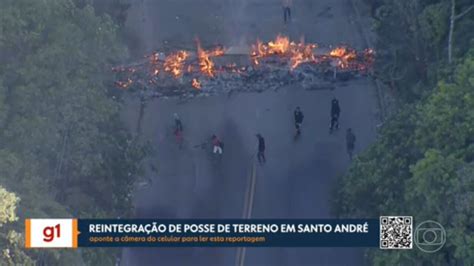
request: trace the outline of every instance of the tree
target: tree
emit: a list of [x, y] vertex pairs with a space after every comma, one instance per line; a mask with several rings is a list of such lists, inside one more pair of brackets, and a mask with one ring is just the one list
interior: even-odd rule
[[443, 81], [439, 82], [435, 93], [430, 96], [423, 105], [419, 106], [420, 119], [416, 130], [417, 140], [417, 146], [423, 147], [424, 149], [435, 148], [447, 153], [452, 153], [471, 161], [474, 157], [473, 145], [474, 139], [474, 115], [472, 111], [474, 107], [474, 81], [471, 79], [474, 74], [474, 50], [468, 54], [463, 63], [458, 66], [453, 76], [453, 81], [449, 83]]
[[416, 122], [419, 119], [413, 108], [407, 108], [387, 122], [383, 128], [377, 143], [369, 148], [364, 154], [356, 157], [347, 174], [343, 176], [340, 181], [338, 199], [335, 205], [340, 207], [339, 212], [345, 216], [358, 218], [369, 217], [376, 217], [388, 210], [401, 213], [405, 210], [403, 205], [399, 204], [401, 195], [405, 189], [404, 180], [408, 179], [410, 175], [410, 165], [416, 162], [421, 155], [415, 144], [414, 133]]
[[23, 249], [24, 243], [23, 236], [15, 230], [8, 229], [7, 225], [14, 223], [19, 219], [16, 214], [16, 210], [19, 199], [14, 193], [9, 192], [0, 186], [0, 244], [1, 248], [0, 252], [0, 264], [5, 265], [21, 265], [32, 264], [32, 259], [24, 253]]
[[2, 187], [0, 185], [0, 198], [1, 202], [0, 207], [0, 226], [1, 228], [4, 224], [14, 222], [18, 220], [18, 217], [17, 217], [15, 212], [19, 198], [13, 193], [9, 192]]
[[474, 9], [474, 5], [468, 6], [465, 10], [458, 14], [456, 14], [456, 0], [451, 0], [451, 5], [450, 26], [449, 30], [448, 49], [448, 62], [452, 64], [452, 55], [453, 35], [455, 23], [455, 22], [467, 14], [473, 9]]
[[[0, 183], [23, 199], [18, 206], [19, 219], [30, 217], [78, 217], [99, 218], [123, 216], [131, 213], [130, 194], [134, 180], [141, 175], [141, 161], [146, 154], [145, 148], [134, 141], [120, 120], [121, 103], [119, 97], [112, 97], [113, 74], [110, 67], [127, 57], [127, 52], [119, 37], [119, 28], [107, 14], [100, 15], [89, 5], [77, 6], [73, 0], [3, 0], [0, 13], [0, 127]], [[112, 254], [95, 250], [71, 253], [65, 250], [31, 251], [31, 259], [51, 265], [100, 264], [105, 261], [111, 261]]]
[[[472, 47], [473, 35], [474, 20], [469, 16], [472, 4], [470, 0], [460, 0], [451, 2], [446, 0], [403, 0], [399, 1], [383, 0], [372, 1], [377, 8], [374, 14], [377, 37], [376, 47], [377, 57], [375, 68], [375, 76], [383, 82], [389, 88], [391, 93], [400, 104], [416, 102], [422, 98], [427, 97], [440, 79], [447, 79], [452, 73], [453, 68], [449, 64], [444, 65], [446, 58], [440, 55], [445, 54], [446, 43], [448, 43], [448, 62], [451, 63], [453, 51], [460, 58]], [[451, 45], [456, 38], [456, 49]], [[454, 30], [455, 21], [457, 23], [456, 30]], [[455, 10], [463, 10], [457, 14]], [[462, 17], [466, 19], [459, 20]]]
[[376, 217], [390, 213], [413, 215], [415, 221], [436, 220], [444, 226], [447, 232], [447, 241], [445, 247], [435, 254], [429, 254], [416, 250], [412, 252], [388, 252], [370, 251], [369, 256], [374, 265], [470, 265], [474, 263], [474, 201], [474, 112], [474, 50], [471, 50], [457, 67], [451, 79], [441, 81], [431, 95], [416, 104], [410, 104], [388, 121], [384, 126], [376, 143], [354, 161], [347, 174], [341, 178], [337, 196], [338, 216], [351, 217]]

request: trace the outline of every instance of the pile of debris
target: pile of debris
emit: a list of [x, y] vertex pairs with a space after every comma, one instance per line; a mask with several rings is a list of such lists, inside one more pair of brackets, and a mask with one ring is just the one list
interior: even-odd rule
[[369, 49], [359, 52], [346, 46], [329, 49], [320, 48], [315, 44], [306, 44], [302, 41], [298, 43], [292, 42], [286, 37], [278, 35], [276, 39], [265, 44], [259, 41], [252, 46], [249, 53], [236, 53], [222, 47], [218, 47], [207, 50], [203, 49], [198, 42], [196, 52], [180, 50], [169, 54], [157, 52], [145, 57], [142, 61], [126, 66], [121, 66], [113, 68], [117, 76], [116, 87], [136, 91], [151, 97], [181, 97], [188, 98], [236, 91], [259, 92], [265, 90], [276, 90], [281, 87], [292, 84], [299, 84], [308, 90], [332, 88], [334, 81], [345, 81], [367, 73], [374, 61], [374, 51]]

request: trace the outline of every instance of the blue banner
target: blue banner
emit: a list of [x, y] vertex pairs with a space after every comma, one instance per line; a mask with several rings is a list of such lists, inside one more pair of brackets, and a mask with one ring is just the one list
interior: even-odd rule
[[115, 220], [107, 219], [78, 219], [78, 247], [245, 247], [375, 247], [379, 247], [380, 225], [378, 219], [119, 219]]

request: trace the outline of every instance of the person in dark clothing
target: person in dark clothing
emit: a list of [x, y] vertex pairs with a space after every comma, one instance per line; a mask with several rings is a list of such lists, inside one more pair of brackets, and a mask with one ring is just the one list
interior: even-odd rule
[[291, 21], [291, 12], [292, 0], [283, 0], [282, 3], [284, 15], [284, 22], [286, 25], [286, 23]]
[[331, 133], [334, 128], [337, 129], [339, 128], [339, 122], [340, 108], [338, 100], [335, 98], [334, 97], [331, 103], [331, 116], [330, 129]]
[[265, 153], [265, 141], [263, 137], [259, 134], [257, 134], [258, 144], [258, 151], [257, 155], [259, 163], [262, 164], [266, 162], [265, 156], [264, 151]]
[[175, 127], [174, 133], [176, 138], [176, 140], [180, 149], [182, 149], [183, 145], [183, 128], [182, 123], [177, 113], [174, 113]]
[[346, 144], [348, 155], [352, 161], [353, 153], [355, 146], [356, 138], [351, 128], [348, 128], [346, 134]]
[[301, 127], [303, 120], [304, 116], [299, 106], [298, 106], [294, 112], [294, 116], [296, 132], [296, 135], [300, 135], [301, 131]]
[[180, 119], [180, 118], [177, 113], [174, 113], [175, 125], [175, 132], [180, 131], [180, 132], [184, 130], [183, 129], [182, 123]]

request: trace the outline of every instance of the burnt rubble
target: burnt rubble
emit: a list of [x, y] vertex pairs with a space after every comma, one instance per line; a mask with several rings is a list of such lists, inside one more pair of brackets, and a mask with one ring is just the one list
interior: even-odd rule
[[[198, 54], [190, 52], [180, 51], [169, 57], [157, 52], [136, 63], [125, 66], [115, 67], [117, 81], [115, 85], [119, 88], [138, 94], [142, 97], [173, 98], [189, 99], [196, 97], [204, 97], [219, 94], [230, 94], [236, 92], [260, 92], [268, 90], [277, 90], [288, 85], [295, 85], [307, 90], [333, 90], [337, 83], [345, 82], [367, 74], [373, 61], [373, 51], [369, 49], [359, 53], [347, 48], [337, 48], [329, 52], [317, 55], [311, 54], [310, 60], [300, 61], [294, 68], [290, 63], [294, 54], [271, 54], [259, 57], [258, 61], [250, 55], [238, 54], [224, 54], [223, 49], [218, 52], [199, 50]], [[342, 54], [332, 54], [341, 50]]]
[[[345, 82], [365, 74], [366, 73], [351, 69], [340, 69], [326, 65], [307, 63], [302, 63], [297, 69], [291, 70], [288, 66], [282, 65], [264, 64], [266, 65], [239, 67], [240, 72], [220, 70], [218, 75], [211, 77], [200, 75], [196, 75], [196, 73], [183, 73], [181, 77], [175, 78], [171, 76], [155, 76], [150, 78], [149, 76], [140, 71], [133, 72], [128, 78], [134, 81], [128, 89], [130, 92], [137, 92], [148, 97], [168, 98], [173, 97], [186, 98], [203, 97], [217, 94], [235, 92], [261, 92], [267, 90], [277, 90], [288, 85], [297, 84], [304, 89], [309, 90], [330, 90], [335, 88], [335, 83], [340, 82]], [[201, 85], [199, 89], [192, 86], [192, 79], [197, 79]]]

